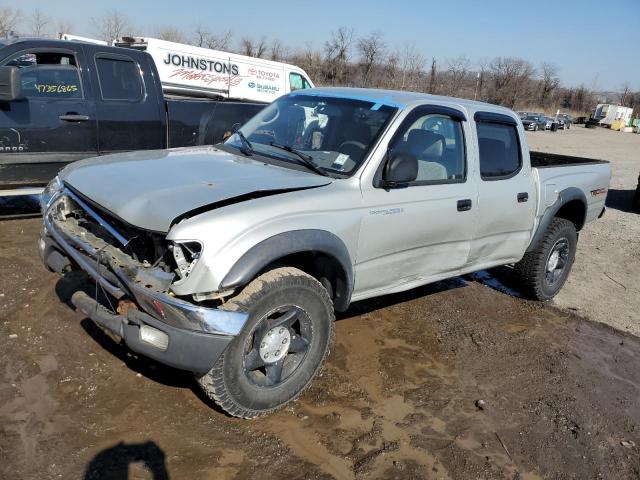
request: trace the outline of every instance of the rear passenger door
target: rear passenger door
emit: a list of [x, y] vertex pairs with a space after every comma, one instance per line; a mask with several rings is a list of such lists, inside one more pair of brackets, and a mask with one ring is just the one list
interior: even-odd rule
[[511, 263], [519, 260], [526, 250], [533, 226], [535, 205], [534, 186], [529, 163], [520, 140], [524, 134], [515, 119], [507, 115], [485, 112], [477, 112], [474, 116], [479, 155], [478, 212], [478, 224], [473, 241], [469, 259], [470, 263], [481, 267], [485, 266]]
[[97, 90], [98, 146], [101, 155], [121, 151], [162, 148], [166, 143], [166, 139], [163, 98], [158, 98], [159, 93], [155, 85], [145, 85], [143, 72], [149, 71], [148, 65], [141, 65], [132, 57], [126, 54], [104, 53], [98, 52], [93, 55], [93, 73]]
[[97, 151], [95, 111], [89, 82], [84, 81], [86, 73], [82, 48], [79, 44], [76, 48], [40, 48], [18, 49], [0, 61], [0, 65], [17, 67], [20, 71], [22, 99], [0, 103], [0, 184], [6, 186], [26, 186], [43, 184], [50, 180], [65, 163], [96, 155]]

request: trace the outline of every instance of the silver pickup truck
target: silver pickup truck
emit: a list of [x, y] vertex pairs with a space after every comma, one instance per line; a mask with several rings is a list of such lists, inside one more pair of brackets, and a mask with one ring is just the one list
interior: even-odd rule
[[249, 418], [264, 414], [295, 400], [317, 375], [327, 355], [333, 334], [334, 310], [345, 311], [352, 302], [401, 291], [457, 275], [501, 265], [512, 265], [522, 279], [522, 293], [540, 300], [551, 299], [563, 285], [573, 264], [579, 230], [603, 214], [611, 170], [609, 162], [529, 152], [521, 121], [514, 112], [497, 106], [464, 100], [403, 92], [351, 89], [311, 89], [281, 97], [216, 146], [118, 154], [74, 163], [65, 168], [43, 193], [44, 224], [39, 246], [44, 263], [52, 270], [63, 273], [79, 267], [100, 286], [72, 294], [72, 304], [99, 325], [122, 338], [131, 350], [169, 365], [194, 372], [205, 393], [232, 415]]

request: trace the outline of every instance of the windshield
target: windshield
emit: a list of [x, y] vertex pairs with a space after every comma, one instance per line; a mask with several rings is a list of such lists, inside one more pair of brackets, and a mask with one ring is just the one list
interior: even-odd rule
[[[266, 157], [284, 160], [292, 164], [301, 164], [300, 156], [291, 150], [305, 154], [311, 162], [328, 173], [343, 176], [352, 174], [364, 159], [395, 111], [395, 107], [359, 100], [300, 94], [280, 98], [263, 110], [240, 129], [253, 148], [253, 152]], [[238, 149], [244, 149], [243, 142], [239, 135], [235, 133], [224, 143]]]
[[527, 115], [526, 120], [532, 120], [537, 121], [539, 117], [537, 116], [528, 116]]

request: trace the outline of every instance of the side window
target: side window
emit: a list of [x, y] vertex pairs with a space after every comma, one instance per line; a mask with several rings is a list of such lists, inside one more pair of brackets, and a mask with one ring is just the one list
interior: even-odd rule
[[96, 56], [95, 60], [102, 99], [108, 101], [128, 101], [133, 102], [140, 101], [143, 96], [142, 84], [140, 70], [137, 64], [131, 59], [127, 57]]
[[482, 122], [477, 124], [477, 130], [479, 146], [480, 166], [481, 178], [485, 180], [496, 180], [501, 178], [513, 176], [521, 168], [521, 155], [517, 129], [515, 125]]
[[311, 86], [306, 79], [300, 74], [292, 71], [289, 75], [290, 89], [292, 91], [304, 89], [311, 88]]
[[21, 73], [21, 92], [24, 97], [32, 99], [82, 99], [82, 89], [78, 69], [70, 65], [63, 66], [47, 65], [42, 67], [36, 66], [24, 68]]
[[79, 99], [83, 98], [81, 79], [75, 56], [71, 53], [52, 51], [43, 51], [33, 50], [16, 54], [3, 63], [4, 66], [15, 66], [21, 70], [21, 85], [22, 95], [29, 99]]
[[438, 114], [425, 114], [410, 122], [401, 133], [392, 149], [394, 151], [413, 154], [418, 160], [418, 175], [415, 182], [451, 183], [464, 182], [466, 177], [466, 164], [464, 138], [461, 122], [446, 115]]

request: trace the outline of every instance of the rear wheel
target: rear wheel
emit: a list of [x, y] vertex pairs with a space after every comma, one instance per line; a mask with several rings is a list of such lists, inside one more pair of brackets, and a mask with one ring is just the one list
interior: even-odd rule
[[221, 308], [249, 313], [249, 318], [243, 330], [230, 344], [211, 370], [197, 380], [205, 393], [231, 415], [246, 418], [253, 418], [268, 413], [293, 401], [307, 388], [320, 369], [328, 353], [333, 334], [334, 315], [332, 302], [325, 288], [314, 278], [295, 268], [286, 267], [272, 270], [258, 277], [243, 289], [241, 293], [224, 304]]
[[548, 300], [554, 297], [563, 286], [569, 274], [574, 261], [577, 242], [577, 232], [573, 223], [565, 219], [555, 218], [549, 226], [543, 238], [535, 249], [526, 253], [522, 260], [515, 265], [516, 270], [523, 282], [524, 292], [527, 297], [539, 300]]

